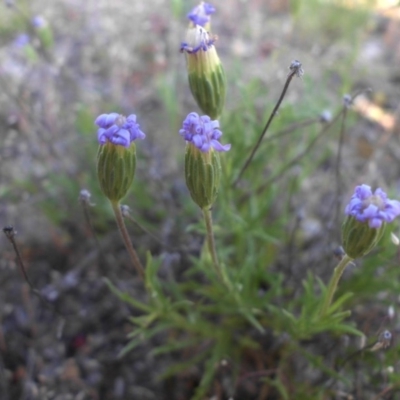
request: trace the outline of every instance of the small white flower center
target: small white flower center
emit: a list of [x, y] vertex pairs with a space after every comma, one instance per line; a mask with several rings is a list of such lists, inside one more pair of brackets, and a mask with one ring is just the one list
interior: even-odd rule
[[384, 210], [385, 206], [385, 202], [384, 201], [381, 197], [376, 195], [371, 195], [367, 200], [366, 198], [363, 202], [364, 209], [368, 207], [371, 204], [375, 205], [378, 209], [383, 210]]
[[196, 26], [193, 28], [188, 29], [187, 33], [186, 40], [187, 43], [190, 47], [195, 48], [205, 43], [209, 43], [210, 39], [209, 34], [204, 28], [198, 25], [194, 25]]
[[120, 115], [116, 118], [115, 123], [116, 125], [120, 127], [122, 127], [126, 122], [126, 117], [122, 115]]

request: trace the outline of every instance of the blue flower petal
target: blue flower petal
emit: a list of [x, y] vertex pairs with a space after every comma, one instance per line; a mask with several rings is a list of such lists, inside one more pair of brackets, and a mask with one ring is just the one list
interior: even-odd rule
[[212, 121], [208, 115], [199, 116], [197, 113], [191, 112], [185, 119], [182, 124], [182, 129], [179, 130], [179, 134], [198, 148], [201, 152], [209, 152], [212, 148], [217, 151], [228, 151], [231, 146], [229, 145], [222, 145], [219, 141], [223, 133], [219, 129], [219, 124], [218, 120]]
[[221, 152], [225, 152], [230, 150], [231, 146], [230, 144], [223, 145], [219, 142], [216, 140], [212, 140], [211, 143], [213, 148], [217, 151]]
[[360, 222], [368, 222], [369, 227], [377, 229], [385, 222], [391, 223], [396, 217], [400, 215], [400, 202], [388, 199], [386, 194], [383, 190], [379, 188], [373, 193], [370, 186], [366, 185], [361, 185], [356, 187], [355, 191], [345, 210], [345, 214], [353, 217]]
[[131, 136], [129, 131], [125, 129], [119, 129], [114, 136], [123, 141], [118, 144], [120, 144], [126, 147], [129, 147], [131, 140]]
[[97, 136], [98, 134], [98, 139], [99, 143], [103, 145], [104, 144], [105, 144], [107, 140], [107, 136], [105, 135], [105, 131], [107, 131], [103, 128], [99, 128], [101, 129], [98, 129]]
[[192, 9], [190, 13], [188, 13], [187, 18], [193, 22], [193, 23], [198, 25], [205, 26], [210, 20], [210, 15], [214, 13], [216, 11], [215, 7], [208, 3], [201, 2], [200, 4]]
[[95, 124], [102, 128], [106, 128], [106, 123], [105, 123], [107, 116], [107, 114], [102, 114], [98, 116], [95, 121]]
[[140, 130], [140, 126], [136, 121], [136, 114], [130, 114], [127, 118], [117, 113], [111, 113], [109, 114], [101, 114], [96, 118], [95, 123], [99, 128], [97, 134], [99, 143], [102, 145], [108, 141], [116, 145], [120, 145], [128, 148], [130, 144], [133, 140], [140, 139], [144, 139], [146, 135]]

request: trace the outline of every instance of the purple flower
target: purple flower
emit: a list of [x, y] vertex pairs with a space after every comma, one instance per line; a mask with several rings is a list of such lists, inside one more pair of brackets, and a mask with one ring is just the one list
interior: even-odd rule
[[29, 44], [30, 40], [30, 38], [28, 34], [22, 33], [24, 34], [20, 34], [14, 39], [13, 46], [15, 46], [15, 48], [22, 48]]
[[97, 134], [99, 143], [103, 146], [106, 142], [110, 142], [116, 145], [120, 145], [128, 148], [133, 140], [145, 138], [145, 134], [140, 130], [140, 126], [136, 121], [136, 115], [132, 114], [126, 117], [117, 113], [111, 113], [109, 114], [102, 114], [95, 119], [95, 123], [99, 128]]
[[223, 133], [219, 129], [219, 124], [218, 120], [212, 121], [208, 115], [200, 116], [196, 113], [192, 111], [183, 122], [182, 129], [178, 132], [186, 141], [190, 142], [203, 152], [207, 152], [213, 148], [217, 151], [222, 152], [226, 152], [231, 148], [231, 144], [222, 145], [219, 141]]
[[33, 27], [40, 29], [41, 28], [45, 27], [47, 25], [47, 21], [41, 16], [40, 15], [33, 17], [31, 21]]
[[206, 24], [210, 22], [210, 15], [214, 13], [216, 11], [215, 7], [208, 3], [202, 2], [200, 4], [192, 9], [190, 13], [188, 13], [187, 18], [192, 21], [195, 25], [199, 25], [204, 27]]
[[395, 200], [388, 199], [386, 194], [383, 190], [379, 188], [373, 193], [370, 186], [363, 184], [355, 188], [355, 191], [350, 201], [345, 210], [345, 214], [353, 217], [360, 222], [368, 222], [370, 228], [374, 228], [376, 229], [380, 228], [383, 222], [392, 222], [396, 217], [400, 215], [400, 202]]

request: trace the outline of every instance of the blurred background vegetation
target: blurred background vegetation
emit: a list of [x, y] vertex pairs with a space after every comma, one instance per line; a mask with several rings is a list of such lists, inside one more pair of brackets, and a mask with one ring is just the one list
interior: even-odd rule
[[[339, 247], [344, 205], [356, 185], [363, 183], [382, 188], [399, 200], [400, 7], [397, 1], [289, 1], [233, 0], [218, 3], [211, 30], [219, 36], [216, 45], [228, 78], [228, 98], [221, 122], [224, 143], [232, 143], [232, 150], [224, 156], [222, 187], [213, 211], [218, 252], [228, 267], [241, 299], [226, 295], [207, 267], [208, 260], [203, 247], [204, 226], [183, 182], [184, 144], [178, 134], [183, 117], [197, 108], [188, 88], [185, 61], [178, 49], [187, 29], [186, 13], [197, 3], [183, 0], [124, 1], [24, 0], [3, 2], [0, 8], [0, 222], [15, 227], [31, 281], [53, 309], [44, 306], [19, 275], [14, 253], [5, 238], [0, 243], [2, 255], [0, 263], [0, 392], [8, 399], [273, 399], [395, 399], [400, 385], [398, 355], [400, 273], [397, 248], [391, 243], [389, 233], [378, 250], [348, 269], [339, 288], [340, 309], [353, 311], [350, 318], [322, 323], [312, 318], [323, 290], [319, 280], [327, 282], [337, 261], [333, 251]], [[132, 275], [109, 206], [98, 188], [95, 165], [97, 148], [94, 118], [105, 112], [135, 113], [147, 139], [138, 144], [138, 164], [134, 186], [124, 202], [132, 208], [132, 217], [159, 239], [149, 235], [133, 223], [129, 228], [142, 260], [150, 250], [148, 285], [156, 301], [149, 300], [139, 281]], [[266, 138], [237, 188], [231, 185], [275, 106], [293, 59], [300, 60], [306, 73], [301, 79], [294, 79]], [[388, 329], [394, 337], [390, 347], [371, 352], [369, 347]], [[78, 199], [82, 188], [91, 192], [90, 225]], [[31, 22], [38, 14], [46, 20], [53, 39]], [[343, 95], [359, 93], [349, 110], [343, 113]], [[127, 343], [126, 334], [132, 335], [131, 352], [119, 358]], [[102, 281], [105, 276], [112, 282], [112, 290]]]

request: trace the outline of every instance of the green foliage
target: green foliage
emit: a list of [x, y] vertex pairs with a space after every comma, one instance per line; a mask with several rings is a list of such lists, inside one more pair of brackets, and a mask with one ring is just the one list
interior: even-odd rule
[[[265, 125], [275, 103], [261, 79], [245, 80], [228, 78], [228, 86], [234, 102], [223, 112], [221, 121], [224, 143], [231, 143], [232, 151], [221, 155], [221, 172], [219, 193], [212, 210], [214, 217], [213, 231], [223, 279], [215, 273], [215, 262], [206, 244], [185, 255], [184, 273], [167, 281], [160, 272], [163, 260], [161, 255], [148, 253], [144, 278], [145, 298], [139, 300], [130, 293], [123, 292], [109, 280], [105, 280], [110, 290], [132, 309], [130, 339], [121, 353], [121, 357], [145, 343], [159, 343], [150, 350], [153, 357], [179, 353], [181, 359], [164, 370], [161, 378], [177, 376], [195, 364], [202, 373], [191, 400], [205, 400], [218, 376], [218, 366], [222, 360], [230, 360], [230, 380], [236, 384], [244, 375], [263, 370], [260, 381], [271, 392], [271, 398], [288, 399], [329, 399], [336, 395], [332, 387], [338, 382], [351, 392], [356, 372], [352, 361], [361, 359], [374, 373], [374, 383], [381, 377], [378, 363], [395, 364], [397, 348], [381, 355], [381, 360], [366, 348], [360, 350], [354, 345], [364, 330], [356, 306], [378, 301], [386, 307], [394, 303], [400, 291], [400, 275], [394, 247], [386, 246], [390, 237], [385, 234], [378, 252], [348, 267], [325, 313], [321, 313], [321, 304], [328, 294], [328, 278], [319, 279], [326, 271], [333, 272], [335, 260], [318, 258], [318, 269], [313, 265], [304, 231], [292, 229], [298, 218], [297, 214], [311, 195], [307, 190], [317, 170], [336, 159], [339, 118], [332, 127], [317, 120], [324, 108], [336, 109], [336, 115], [341, 116], [340, 93], [334, 103], [325, 93], [327, 88], [316, 84], [310, 76], [300, 81], [304, 92], [302, 100], [294, 104], [283, 103], [271, 127], [238, 185], [233, 184]], [[49, 173], [40, 185], [28, 180], [15, 183], [17, 188], [36, 195], [42, 190], [46, 195], [40, 206], [47, 217], [58, 226], [71, 219], [71, 204], [76, 204], [75, 213], [81, 212], [77, 199], [81, 188], [87, 188], [92, 194], [96, 207], [92, 209], [95, 228], [100, 233], [107, 231], [110, 211], [95, 178], [96, 143], [93, 143], [94, 115], [87, 105], [79, 103], [75, 110], [74, 127], [80, 139], [75, 154], [83, 168], [75, 180], [67, 173]], [[358, 33], [354, 26], [365, 21], [365, 11], [361, 9], [351, 14], [343, 7], [333, 3], [323, 6], [317, 0], [308, 2], [292, 2], [292, 12], [297, 23], [306, 18], [309, 22], [299, 34], [312, 35], [324, 25], [324, 37], [346, 38], [351, 45], [357, 43]], [[178, 233], [182, 236], [204, 237], [210, 234], [187, 193], [177, 213], [170, 216], [160, 200], [160, 192], [151, 188], [148, 178], [138, 177], [132, 188], [127, 184], [123, 192], [131, 191], [126, 203], [132, 204], [141, 223], [146, 223], [147, 212], [159, 222], [165, 218], [181, 219], [186, 229]], [[170, 82], [164, 75], [157, 80], [158, 96], [168, 117], [166, 121], [170, 131], [178, 131], [177, 119], [180, 112], [175, 85], [178, 76], [174, 75]], [[342, 88], [350, 88], [349, 79], [345, 72], [352, 60], [351, 56], [340, 65], [331, 67], [340, 75]], [[171, 3], [173, 16], [182, 16], [184, 2], [176, 0]], [[16, 196], [12, 188], [4, 187], [1, 193], [10, 201]], [[392, 385], [400, 385], [398, 374], [393, 374], [388, 378]], [[238, 63], [235, 74], [241, 76], [245, 68]], [[312, 372], [301, 378], [297, 374], [303, 368]], [[346, 122], [346, 130], [355, 121], [351, 115]], [[138, 165], [146, 162], [138, 149]], [[339, 345], [343, 338], [349, 339], [350, 345]], [[249, 353], [258, 362], [253, 365], [248, 360]], [[368, 331], [369, 336], [375, 340], [376, 332]], [[182, 237], [177, 237], [177, 247], [183, 243]], [[301, 122], [313, 119], [305, 128]], [[303, 363], [300, 367], [294, 362], [295, 358]], [[307, 18], [320, 11], [319, 17]], [[339, 26], [335, 23], [339, 19], [344, 22]], [[111, 170], [115, 163], [108, 160]], [[117, 184], [112, 175], [111, 185]], [[298, 268], [294, 272], [290, 262]], [[325, 224], [320, 234], [326, 233]]]
[[183, 8], [184, 3], [183, 0], [171, 0], [171, 6], [174, 17], [178, 20], [178, 19], [182, 18], [184, 10], [184, 6]]
[[[364, 3], [358, 2], [355, 4], [338, 0], [326, 2], [322, 2], [318, 0], [310, 0], [306, 1], [294, 1], [292, 5], [292, 13], [298, 26], [297, 34], [311, 38], [317, 33], [322, 44], [329, 42], [335, 42], [342, 41], [349, 45], [355, 45], [363, 32], [358, 27], [365, 26], [368, 20], [371, 5], [366, 0]], [[308, 21], [304, 24], [304, 20]]]
[[26, 17], [27, 11], [29, 4], [29, 0], [23, 0], [18, 3], [19, 8], [23, 12], [19, 13], [15, 13], [12, 9], [6, 7], [5, 4], [1, 4], [2, 9], [0, 13], [0, 37], [7, 37], [11, 39], [14, 34], [25, 31], [29, 26], [30, 21]]
[[173, 73], [169, 75], [163, 75], [159, 77], [157, 81], [157, 85], [158, 93], [166, 110], [165, 117], [169, 123], [169, 128], [168, 126], [170, 132], [177, 132], [180, 128], [180, 121], [178, 121], [179, 113], [179, 103], [176, 101], [178, 97], [177, 88], [177, 78], [176, 73]]
[[[330, 388], [318, 388], [307, 382], [299, 382], [295, 386], [284, 383], [290, 378], [296, 380], [290, 365], [288, 351], [303, 359], [308, 368], [314, 369], [333, 382], [344, 381], [336, 366], [347, 359], [342, 351], [335, 357], [333, 366], [327, 366], [323, 350], [320, 354], [314, 349], [304, 349], [304, 342], [318, 342], [321, 335], [334, 343], [344, 337], [356, 338], [363, 335], [352, 316], [351, 310], [362, 298], [367, 299], [384, 289], [398, 290], [399, 272], [393, 267], [391, 276], [383, 274], [373, 283], [369, 276], [376, 267], [366, 261], [364, 271], [357, 274], [350, 280], [344, 279], [326, 313], [321, 316], [321, 302], [327, 295], [327, 287], [318, 277], [317, 271], [309, 269], [298, 286], [293, 286], [284, 270], [280, 270], [282, 250], [288, 248], [287, 228], [293, 221], [289, 200], [298, 194], [303, 180], [310, 176], [332, 153], [319, 154], [318, 163], [309, 163], [308, 158], [313, 153], [317, 140], [326, 141], [324, 126], [317, 122], [309, 126], [305, 132], [294, 127], [292, 132], [269, 140], [268, 136], [244, 176], [241, 188], [234, 187], [233, 182], [263, 127], [253, 103], [246, 100], [262, 96], [263, 91], [257, 81], [251, 81], [243, 90], [243, 100], [232, 110], [225, 113], [221, 124], [226, 142], [232, 143], [232, 151], [221, 156], [222, 170], [221, 189], [213, 211], [215, 216], [214, 231], [217, 241], [217, 248], [227, 280], [221, 282], [212, 267], [212, 260], [206, 248], [186, 266], [184, 277], [178, 281], [166, 282], [159, 277], [158, 271], [161, 261], [148, 256], [145, 283], [148, 296], [147, 301], [139, 302], [126, 293], [122, 293], [109, 282], [110, 287], [119, 298], [133, 307], [136, 316], [131, 318], [132, 328], [129, 341], [121, 356], [162, 333], [164, 341], [151, 351], [154, 356], [179, 353], [189, 355], [166, 369], [162, 377], [176, 376], [193, 365], [200, 366], [203, 372], [202, 379], [191, 399], [204, 399], [217, 377], [217, 364], [227, 358], [235, 367], [232, 371], [232, 380], [238, 379], [238, 370], [245, 368], [244, 357], [249, 352], [268, 353], [255, 338], [269, 336], [277, 343], [284, 337], [284, 344], [277, 345], [274, 368], [282, 372], [273, 377], [264, 377], [263, 382], [281, 399], [327, 399], [331, 392]], [[309, 106], [301, 104], [297, 107], [283, 106], [270, 137], [305, 116], [311, 117]], [[206, 235], [206, 230], [202, 222], [187, 226], [187, 232]], [[294, 165], [302, 165], [304, 173], [294, 179], [290, 172]], [[351, 380], [345, 380], [344, 384], [351, 387]], [[394, 255], [385, 254], [388, 260]], [[343, 368], [352, 368], [345, 363]]]

